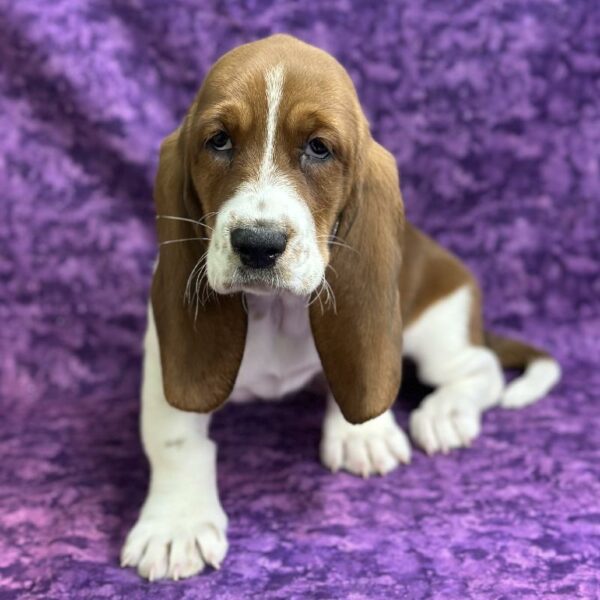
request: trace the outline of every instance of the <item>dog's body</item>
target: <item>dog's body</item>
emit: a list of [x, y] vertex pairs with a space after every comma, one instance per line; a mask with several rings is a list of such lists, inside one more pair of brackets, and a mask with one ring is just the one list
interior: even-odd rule
[[[256, 78], [265, 83], [263, 121], [262, 153], [243, 154], [243, 132], [252, 130], [246, 115], [209, 138], [204, 177], [172, 174], [188, 159], [182, 137], [191, 126], [187, 124], [163, 145], [157, 188], [158, 215], [170, 220], [159, 232], [163, 244], [175, 242], [173, 249], [209, 241], [208, 251], [163, 249], [159, 258], [148, 315], [142, 396], [142, 435], [152, 474], [149, 495], [123, 550], [123, 562], [149, 578], [193, 576], [207, 564], [218, 567], [227, 552], [226, 518], [217, 496], [214, 443], [208, 439], [209, 412], [224, 401], [241, 402], [257, 398], [277, 400], [316, 379], [326, 384], [328, 398], [321, 445], [321, 461], [333, 471], [341, 468], [359, 475], [383, 474], [410, 460], [410, 444], [388, 408], [397, 394], [402, 353], [416, 361], [420, 379], [436, 388], [411, 415], [410, 432], [414, 442], [430, 454], [468, 445], [479, 433], [482, 412], [493, 405], [521, 406], [542, 397], [559, 378], [559, 365], [541, 350], [483, 333], [479, 288], [469, 271], [454, 257], [404, 220], [393, 160], [363, 132], [351, 145], [336, 137], [312, 103], [302, 119], [296, 107], [306, 105], [293, 81], [317, 76], [295, 63], [295, 56], [305, 54], [339, 77], [331, 58], [289, 37], [277, 36], [233, 51], [207, 80], [195, 104], [197, 123], [226, 101], [210, 86], [227, 87], [236, 60], [257, 69], [266, 61], [266, 71]], [[290, 144], [290, 158], [277, 160], [294, 129], [311, 120], [301, 155]], [[526, 368], [525, 375], [504, 389], [501, 366]], [[357, 132], [364, 126], [352, 100], [344, 114]], [[356, 147], [369, 146], [370, 159], [359, 159]], [[347, 177], [356, 165], [361, 191]], [[245, 174], [236, 184], [225, 184], [237, 169]], [[190, 310], [181, 306], [183, 293], [194, 301]], [[211, 214], [204, 203], [221, 194]], [[199, 196], [190, 202], [185, 196], [193, 186]], [[325, 215], [322, 197], [327, 197], [332, 207]], [[236, 303], [241, 291], [246, 299], [243, 309]], [[330, 282], [324, 274], [329, 265], [334, 273]], [[349, 95], [346, 79], [337, 86]], [[210, 289], [222, 294], [211, 300]], [[256, 170], [248, 167], [258, 155]]]

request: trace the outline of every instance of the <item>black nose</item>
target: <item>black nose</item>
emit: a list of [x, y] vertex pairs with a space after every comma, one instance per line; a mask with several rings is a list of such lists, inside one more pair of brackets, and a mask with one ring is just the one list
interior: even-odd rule
[[287, 242], [287, 236], [285, 232], [264, 227], [257, 227], [255, 228], [237, 228], [231, 231], [230, 238], [233, 249], [238, 254], [243, 265], [254, 268], [265, 268], [272, 267], [275, 263], [278, 257], [284, 252]]

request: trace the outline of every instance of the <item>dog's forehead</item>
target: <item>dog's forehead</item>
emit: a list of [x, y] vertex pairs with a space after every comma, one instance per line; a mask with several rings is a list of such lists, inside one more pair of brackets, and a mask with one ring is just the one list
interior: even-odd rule
[[330, 55], [319, 49], [287, 36], [274, 36], [270, 38], [238, 47], [225, 54], [212, 68], [206, 78], [201, 93], [202, 104], [215, 104], [236, 99], [248, 105], [254, 113], [265, 115], [268, 108], [268, 89], [270, 76], [276, 72], [282, 73], [281, 82], [284, 97], [290, 99], [295, 103], [309, 102], [322, 104], [325, 108], [335, 105], [346, 110], [352, 105], [356, 96], [353, 84], [345, 69]]

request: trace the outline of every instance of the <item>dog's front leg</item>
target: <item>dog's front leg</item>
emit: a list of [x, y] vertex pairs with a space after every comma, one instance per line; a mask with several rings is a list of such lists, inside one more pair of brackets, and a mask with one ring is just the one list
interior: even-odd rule
[[331, 393], [329, 393], [324, 421], [320, 450], [321, 460], [323, 464], [334, 472], [341, 469], [363, 477], [377, 474], [384, 475], [396, 468], [400, 464], [410, 463], [411, 451], [407, 436], [398, 425], [391, 410], [387, 410], [379, 416], [363, 424], [353, 425], [344, 418]]
[[143, 445], [150, 464], [151, 476], [149, 491], [137, 522], [130, 532], [122, 550], [122, 565], [136, 567], [140, 575], [151, 580], [162, 578], [178, 579], [191, 576], [202, 570], [206, 564], [218, 568], [227, 551], [226, 525], [227, 519], [219, 500], [216, 481], [216, 446], [208, 437], [209, 416], [180, 411], [170, 406], [164, 397], [157, 335], [151, 308], [145, 340], [144, 372], [143, 377], [141, 423]]

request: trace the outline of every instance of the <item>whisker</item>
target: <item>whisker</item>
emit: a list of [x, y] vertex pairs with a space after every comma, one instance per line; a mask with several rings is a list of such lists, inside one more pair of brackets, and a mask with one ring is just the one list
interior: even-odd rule
[[324, 279], [324, 285], [326, 290], [327, 296], [327, 301], [330, 302], [331, 306], [333, 309], [334, 314], [337, 314], [337, 303], [335, 297], [335, 295], [331, 286], [327, 281], [328, 280]]
[[159, 246], [167, 245], [177, 243], [191, 241], [210, 241], [210, 238], [194, 237], [196, 238], [186, 238], [175, 240], [169, 240], [159, 243]]
[[169, 215], [156, 215], [156, 219], [164, 219], [181, 221], [188, 222], [194, 224], [198, 224], [199, 222], [193, 219], [175, 216]]
[[314, 298], [308, 302], [307, 307], [309, 307], [318, 300], [320, 305], [321, 310], [322, 314], [324, 311], [322, 297], [323, 293], [325, 293], [325, 304], [326, 308], [329, 305], [333, 310], [334, 314], [337, 314], [337, 305], [334, 292], [329, 283], [324, 276], [315, 292], [317, 292]]
[[322, 294], [325, 290], [324, 279], [321, 285], [321, 292], [320, 292], [318, 297], [320, 306], [321, 314], [325, 314], [324, 313], [323, 303], [321, 297]]
[[207, 218], [218, 213], [216, 212], [212, 212], [205, 215], [200, 219], [196, 220], [189, 218], [182, 217], [171, 215], [156, 215], [156, 219], [164, 219], [180, 221], [187, 222], [198, 225], [201, 225], [212, 231], [214, 229], [202, 222]]
[[197, 295], [199, 299], [201, 305], [204, 306], [210, 299], [214, 291], [210, 286], [206, 274], [208, 265], [206, 262], [203, 268], [202, 268], [197, 277], [196, 281], [196, 285]]
[[[321, 295], [323, 291], [323, 280], [322, 280], [316, 290], [316, 294], [313, 298], [307, 305], [307, 309], [309, 307], [318, 300], [319, 300]], [[321, 305], [321, 311], [322, 309], [322, 303]]]
[[324, 237], [328, 237], [330, 240], [335, 241], [344, 242], [344, 239], [334, 234], [329, 234], [326, 236], [321, 236]]
[[208, 252], [205, 252], [198, 260], [194, 266], [188, 277], [185, 290], [184, 297], [184, 302], [186, 301], [191, 304], [194, 297], [192, 293], [192, 282], [196, 273], [198, 269], [202, 267], [202, 264]]
[[201, 302], [203, 307], [208, 301], [209, 301], [214, 294], [214, 292], [208, 283], [208, 282], [205, 278], [203, 281], [203, 289], [202, 298]]
[[210, 298], [210, 288], [206, 276], [208, 265], [205, 261], [204, 264], [197, 274], [196, 279], [195, 292], [197, 301], [200, 305], [204, 306]]
[[[188, 302], [190, 305], [194, 304], [194, 323], [197, 319], [200, 305], [199, 291], [198, 289], [200, 281], [207, 267], [206, 258], [209, 251], [205, 251], [195, 264], [187, 279], [184, 297], [184, 302]], [[193, 293], [192, 290], [192, 282], [194, 282], [193, 289]]]
[[357, 253], [358, 255], [358, 251], [354, 248], [346, 243], [338, 242], [330, 240], [328, 243], [332, 245], [334, 245], [346, 248], [351, 250]]
[[210, 217], [218, 214], [218, 211], [212, 211], [214, 212], [210, 212], [203, 215], [197, 222], [200, 223], [204, 220]]
[[[208, 285], [205, 277], [207, 269], [205, 265], [198, 273], [196, 277], [196, 295], [199, 299], [201, 296], [201, 302], [203, 306], [206, 300], [205, 299], [206, 286]], [[199, 295], [202, 293], [202, 296]]]
[[357, 254], [358, 255], [360, 255], [360, 252], [351, 246], [344, 242], [337, 241], [332, 239], [331, 240], [329, 236], [322, 235], [324, 236], [317, 236], [317, 239], [327, 239], [328, 244], [346, 248], [351, 250]]

